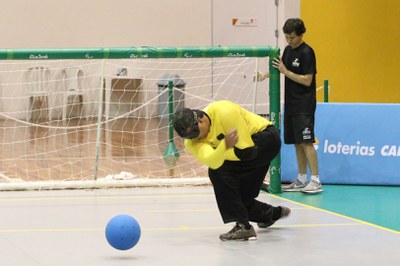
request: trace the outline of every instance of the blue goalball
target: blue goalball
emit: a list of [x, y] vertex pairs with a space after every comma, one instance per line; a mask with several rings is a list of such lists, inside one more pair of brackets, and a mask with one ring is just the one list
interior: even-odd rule
[[107, 240], [110, 245], [116, 249], [121, 250], [127, 250], [135, 246], [138, 242], [140, 238], [141, 234], [141, 229], [139, 224], [136, 219], [135, 219], [129, 215], [124, 214], [118, 215], [112, 218], [108, 223], [105, 230], [105, 235]]

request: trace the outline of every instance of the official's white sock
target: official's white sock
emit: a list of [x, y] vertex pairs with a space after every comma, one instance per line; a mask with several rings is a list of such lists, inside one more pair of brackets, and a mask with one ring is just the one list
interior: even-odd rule
[[297, 179], [304, 184], [307, 182], [307, 174], [300, 174], [299, 172]]
[[319, 183], [320, 183], [319, 175], [311, 175], [311, 181], [313, 181]]

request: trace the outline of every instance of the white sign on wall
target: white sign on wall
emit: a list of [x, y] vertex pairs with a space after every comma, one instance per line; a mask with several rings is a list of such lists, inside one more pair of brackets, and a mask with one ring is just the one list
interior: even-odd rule
[[257, 19], [255, 18], [232, 18], [232, 25], [236, 27], [256, 27], [258, 26]]

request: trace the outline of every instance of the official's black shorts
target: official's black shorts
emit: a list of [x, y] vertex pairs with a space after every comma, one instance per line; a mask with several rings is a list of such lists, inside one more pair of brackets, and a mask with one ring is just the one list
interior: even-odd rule
[[314, 128], [314, 122], [315, 118], [314, 115], [288, 115], [284, 114], [284, 140], [285, 144], [292, 144], [311, 143], [315, 143]]

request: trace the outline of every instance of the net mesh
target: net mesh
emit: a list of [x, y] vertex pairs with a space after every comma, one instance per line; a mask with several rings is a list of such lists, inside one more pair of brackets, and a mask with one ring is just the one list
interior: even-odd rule
[[[169, 115], [169, 82], [173, 84], [173, 110], [183, 107], [202, 109], [213, 101], [226, 99], [237, 103], [250, 110], [263, 115], [268, 115], [269, 105], [268, 82], [253, 82], [253, 74], [260, 69], [267, 69], [267, 58], [248, 57], [217, 58], [105, 59], [73, 60], [14, 60], [0, 61], [1, 106], [0, 111], [0, 141], [2, 148], [0, 152], [0, 189], [75, 188], [110, 186], [181, 184], [197, 184], [208, 183], [207, 168], [185, 152], [181, 139], [175, 135], [170, 136]], [[166, 156], [166, 151], [172, 142], [180, 156]]]

